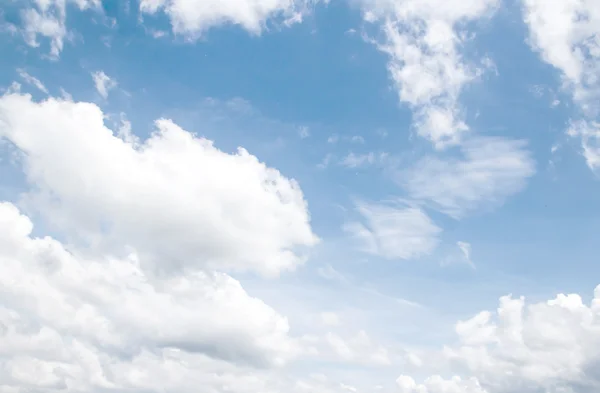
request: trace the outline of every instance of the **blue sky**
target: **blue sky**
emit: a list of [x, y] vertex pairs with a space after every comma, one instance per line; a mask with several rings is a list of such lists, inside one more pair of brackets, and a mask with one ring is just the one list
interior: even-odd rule
[[[272, 0], [42, 1], [7, 1], [2, 10], [0, 128], [0, 217], [7, 245], [3, 276], [36, 277], [32, 287], [2, 281], [0, 322], [15, 343], [36, 342], [28, 351], [15, 345], [0, 352], [0, 386], [11, 391], [70, 389], [77, 392], [110, 389], [189, 391], [200, 382], [210, 392], [365, 392], [436, 393], [589, 392], [598, 387], [598, 375], [590, 371], [598, 354], [597, 264], [599, 219], [597, 170], [600, 165], [598, 110], [600, 59], [600, 10], [594, 1], [408, 0]], [[134, 312], [104, 298], [112, 291], [122, 297], [122, 303], [141, 308], [174, 301], [154, 313], [162, 321], [154, 331], [150, 314]], [[35, 247], [59, 247], [53, 254], [63, 273], [47, 272]], [[115, 280], [86, 296], [60, 276], [93, 283]], [[51, 352], [33, 338], [46, 331], [69, 355]], [[132, 377], [140, 365], [156, 374], [156, 384]], [[75, 299], [54, 314], [43, 298]], [[134, 351], [116, 331], [134, 332], [141, 328]], [[77, 314], [77, 328], [65, 323], [60, 310]], [[33, 221], [33, 233], [16, 230], [24, 219]], [[20, 333], [17, 321], [30, 323], [34, 333]], [[74, 360], [79, 350], [73, 341], [86, 348], [86, 360]], [[513, 316], [522, 295], [528, 310]], [[27, 377], [18, 371], [34, 365], [39, 370]], [[46, 235], [57, 239], [55, 246], [40, 245]], [[127, 288], [139, 287], [146, 291], [143, 299]], [[168, 364], [167, 357], [185, 362], [186, 367]], [[514, 304], [497, 300], [512, 293]], [[574, 346], [573, 359], [561, 352]]]

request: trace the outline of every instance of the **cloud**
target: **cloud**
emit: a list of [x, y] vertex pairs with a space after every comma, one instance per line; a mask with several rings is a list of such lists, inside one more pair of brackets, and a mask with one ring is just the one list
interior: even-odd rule
[[476, 377], [489, 392], [507, 393], [516, 391], [530, 393], [542, 391], [553, 392], [596, 392], [600, 386], [600, 373], [598, 353], [600, 346], [600, 286], [596, 289], [590, 305], [584, 304], [579, 294], [560, 294], [548, 301], [526, 305], [524, 298], [502, 297], [496, 313], [483, 311], [471, 319], [457, 323], [456, 329], [460, 342], [459, 346], [444, 348], [444, 355], [456, 367]]
[[343, 229], [355, 238], [363, 252], [389, 259], [414, 259], [431, 253], [439, 243], [437, 238], [441, 231], [423, 211], [417, 207], [381, 203], [375, 204], [360, 202], [356, 207], [362, 218], [362, 222], [356, 221], [346, 223]]
[[35, 87], [42, 92], [46, 94], [49, 94], [48, 90], [40, 80], [32, 76], [22, 69], [17, 69], [17, 71], [20, 77], [26, 82], [31, 85]]
[[473, 378], [464, 380], [457, 376], [450, 379], [446, 380], [439, 376], [433, 376], [425, 380], [424, 384], [417, 384], [413, 378], [409, 376], [401, 375], [396, 381], [400, 393], [487, 393], [486, 390], [482, 389], [477, 379]]
[[31, 188], [24, 196], [22, 203], [78, 244], [85, 244], [89, 249], [122, 256], [135, 249], [143, 263], [163, 272], [193, 269], [216, 269], [226, 271], [255, 271], [268, 275], [275, 275], [282, 271], [293, 269], [304, 262], [307, 249], [316, 244], [319, 239], [312, 233], [307, 205], [298, 184], [265, 165], [241, 147], [235, 154], [227, 154], [215, 148], [211, 141], [196, 137], [165, 118], [158, 120], [153, 134], [141, 144], [124, 141], [103, 125], [103, 112], [95, 104], [53, 99], [35, 103], [29, 95], [10, 94], [0, 97], [0, 136], [12, 142], [23, 155], [23, 169]]
[[308, 8], [314, 1], [310, 0], [141, 0], [140, 5], [141, 12], [152, 15], [164, 10], [171, 22], [173, 32], [193, 39], [200, 36], [212, 27], [224, 24], [230, 24], [237, 25], [254, 34], [260, 34], [266, 27], [268, 21], [278, 21], [288, 25], [302, 20], [302, 16], [307, 12]]
[[66, 25], [66, 12], [68, 4], [74, 4], [81, 10], [96, 8], [100, 8], [100, 0], [35, 0], [30, 7], [23, 9], [21, 13], [21, 17], [23, 25], [22, 30], [27, 45], [34, 47], [39, 47], [38, 36], [44, 37], [50, 40], [50, 50], [49, 57], [52, 59], [57, 59], [64, 46], [64, 40], [68, 35], [68, 31]]
[[454, 218], [461, 218], [476, 210], [490, 205], [494, 206], [502, 203], [506, 198], [519, 192], [525, 187], [527, 179], [535, 174], [535, 164], [524, 141], [489, 137], [476, 137], [463, 142], [460, 148], [463, 157], [444, 159], [433, 156], [422, 158], [412, 168], [399, 172], [397, 179], [413, 199], [426, 202], [432, 207]]
[[379, 49], [389, 55], [388, 70], [399, 94], [400, 101], [407, 104], [413, 109], [415, 126], [419, 135], [430, 140], [438, 149], [460, 142], [461, 137], [469, 128], [464, 122], [458, 100], [464, 87], [479, 77], [484, 70], [489, 67], [489, 59], [482, 59], [480, 63], [467, 61], [460, 53], [460, 47], [467, 38], [467, 22], [474, 21], [491, 14], [499, 3], [499, 0], [424, 0], [420, 1], [362, 0], [365, 19], [369, 22], [381, 22], [385, 40], [376, 43]]
[[436, 367], [469, 376], [468, 381], [457, 377], [445, 381], [436, 374], [421, 385], [416, 384], [411, 377], [401, 376], [397, 382], [407, 392], [441, 393], [450, 391], [465, 392], [512, 393], [517, 392], [528, 393], [549, 392], [590, 393], [598, 391], [600, 384], [600, 286], [598, 286], [590, 303], [586, 305], [579, 294], [558, 294], [555, 298], [545, 301], [527, 304], [523, 297], [516, 298], [511, 295], [501, 297], [496, 311], [482, 311], [469, 319], [457, 322], [455, 329], [459, 339], [456, 345], [446, 346], [437, 354], [428, 353], [429, 362]]
[[248, 295], [236, 280], [225, 274], [200, 272], [173, 277], [147, 275], [133, 253], [129, 258], [119, 260], [105, 257], [94, 259], [85, 258], [50, 237], [36, 238], [31, 236], [33, 223], [11, 203], [0, 203], [0, 262], [3, 270], [0, 276], [0, 378], [4, 392], [72, 390], [84, 392], [103, 390], [146, 392], [175, 391], [193, 393], [200, 386], [211, 392], [253, 393], [258, 391], [281, 392], [340, 392], [336, 384], [324, 377], [319, 380], [284, 377], [272, 370], [298, 353], [298, 342], [289, 337], [287, 320], [261, 301]]
[[111, 78], [102, 71], [96, 71], [91, 74], [94, 82], [95, 87], [98, 93], [105, 99], [108, 97], [109, 91], [117, 87], [117, 82]]
[[361, 168], [380, 163], [384, 162], [388, 155], [387, 153], [383, 152], [377, 153], [371, 152], [363, 154], [356, 154], [352, 152], [348, 154], [340, 160], [339, 164], [345, 167], [353, 169], [356, 168]]
[[[141, 268], [136, 253], [123, 261], [110, 258], [86, 259], [70, 252], [60, 243], [49, 237], [31, 238], [32, 223], [11, 204], [3, 202], [0, 206], [0, 231], [2, 274], [0, 280], [2, 287], [0, 317], [5, 330], [4, 351], [9, 350], [15, 355], [43, 356], [43, 351], [52, 351], [65, 344], [67, 352], [71, 349], [65, 338], [70, 337], [82, 344], [101, 348], [110, 356], [135, 357], [145, 350], [156, 351], [166, 348], [174, 348], [193, 353], [198, 352], [214, 358], [243, 363], [258, 364], [282, 363], [297, 351], [294, 342], [287, 335], [289, 328], [287, 320], [259, 300], [249, 296], [237, 281], [222, 273], [191, 273], [184, 276], [160, 278], [149, 275]], [[61, 358], [60, 350], [50, 354]]]
[[564, 89], [570, 92], [581, 113], [582, 119], [573, 121], [579, 131], [575, 133], [572, 126], [567, 134], [581, 139], [583, 154], [589, 167], [595, 171], [600, 161], [600, 153], [595, 140], [597, 136], [590, 137], [597, 129], [594, 124], [598, 122], [600, 111], [599, 101], [600, 93], [600, 4], [594, 0], [577, 0], [565, 2], [549, 2], [541, 0], [522, 0], [524, 19], [529, 29], [529, 44], [540, 56], [542, 60], [556, 68], [561, 74]]

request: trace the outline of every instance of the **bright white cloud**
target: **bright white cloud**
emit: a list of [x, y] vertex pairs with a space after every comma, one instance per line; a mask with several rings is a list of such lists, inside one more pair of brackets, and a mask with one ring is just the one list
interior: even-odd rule
[[425, 380], [423, 384], [417, 384], [413, 378], [409, 376], [401, 375], [396, 381], [400, 393], [487, 393], [487, 391], [482, 389], [477, 379], [473, 378], [464, 380], [457, 376], [447, 380], [439, 376], [433, 376]]
[[600, 347], [600, 287], [598, 287], [590, 305], [585, 305], [578, 294], [565, 295], [561, 294], [554, 299], [526, 306], [524, 298], [502, 297], [497, 313], [483, 312], [471, 319], [457, 324], [456, 329], [462, 343], [458, 347], [445, 349], [445, 356], [474, 375], [492, 392], [506, 393], [515, 391], [528, 392], [540, 391], [557, 392], [593, 392], [600, 388], [600, 376], [598, 366], [598, 355]]
[[196, 38], [212, 27], [224, 24], [238, 25], [254, 34], [259, 34], [266, 28], [268, 21], [280, 21], [287, 24], [301, 21], [303, 15], [314, 1], [310, 0], [141, 0], [139, 9], [145, 14], [155, 14], [162, 10], [167, 14], [171, 22], [174, 33], [184, 35], [190, 38]]
[[[234, 362], [256, 364], [278, 364], [287, 360], [297, 352], [295, 344], [287, 335], [289, 327], [286, 319], [259, 300], [248, 296], [236, 280], [222, 273], [189, 273], [185, 276], [159, 278], [144, 272], [135, 253], [123, 261], [110, 258], [86, 259], [70, 252], [61, 244], [51, 238], [31, 238], [32, 223], [11, 204], [3, 203], [0, 207], [0, 257], [2, 268], [0, 283], [2, 287], [0, 317], [9, 339], [2, 340], [4, 347], [1, 352], [42, 357], [44, 351], [52, 351], [58, 362], [63, 355], [58, 350], [62, 344], [71, 347], [62, 340], [71, 337], [81, 344], [102, 348], [110, 356], [136, 357], [144, 351], [159, 351], [165, 348], [172, 348]], [[30, 333], [18, 326], [29, 326]]]
[[594, 0], [547, 1], [541, 0], [522, 0], [525, 21], [529, 29], [529, 43], [540, 55], [543, 60], [560, 71], [565, 89], [571, 92], [574, 100], [580, 109], [583, 120], [574, 121], [575, 125], [568, 130], [568, 134], [581, 139], [583, 153], [589, 167], [594, 170], [598, 169], [600, 161], [600, 150], [597, 142], [598, 136], [596, 124], [600, 115], [600, 106], [598, 102], [600, 95], [600, 3]]
[[589, 305], [585, 304], [579, 294], [559, 294], [554, 299], [527, 305], [523, 297], [502, 296], [496, 312], [482, 311], [470, 319], [457, 322], [456, 327], [459, 343], [453, 346], [446, 346], [437, 354], [428, 353], [428, 358], [432, 364], [470, 377], [466, 379], [455, 377], [450, 380], [445, 380], [436, 375], [428, 379], [422, 384], [417, 384], [410, 376], [401, 376], [397, 382], [402, 392], [413, 393], [479, 392], [498, 393], [536, 393], [540, 392], [555, 393], [592, 393], [600, 389], [600, 370], [598, 360], [600, 348], [600, 286], [598, 286]]
[[17, 69], [17, 71], [20, 77], [26, 82], [31, 85], [35, 87], [42, 92], [46, 94], [48, 94], [49, 93], [47, 89], [42, 82], [38, 79], [34, 77], [22, 69]]
[[439, 243], [437, 238], [441, 231], [426, 214], [426, 213], [417, 207], [405, 206], [398, 204], [371, 204], [362, 202], [357, 204], [357, 210], [362, 217], [362, 222], [356, 221], [345, 224], [344, 230], [352, 235], [359, 243], [362, 251], [388, 259], [414, 259], [431, 253]]
[[117, 82], [111, 78], [102, 71], [96, 71], [91, 74], [92, 78], [94, 82], [94, 85], [98, 93], [105, 99], [108, 97], [109, 91], [113, 89], [117, 86]]
[[455, 218], [460, 218], [477, 209], [502, 203], [506, 198], [519, 192], [525, 187], [527, 179], [535, 173], [535, 164], [524, 141], [499, 138], [479, 137], [466, 140], [460, 147], [463, 157], [459, 158], [442, 159], [435, 156], [423, 158], [407, 171], [401, 171], [398, 178], [399, 183], [406, 188], [412, 198], [427, 202], [434, 208]]
[[61, 390], [88, 392], [103, 390], [146, 392], [195, 392], [201, 385], [206, 392], [256, 393], [318, 392], [329, 393], [344, 391], [338, 384], [324, 377], [303, 379], [282, 376], [273, 367], [286, 361], [299, 352], [298, 342], [289, 337], [287, 320], [259, 300], [249, 296], [233, 278], [220, 273], [197, 273], [174, 277], [158, 277], [145, 273], [134, 256], [118, 260], [110, 258], [86, 259], [50, 237], [36, 238], [31, 236], [32, 222], [9, 203], [0, 203], [0, 334], [0, 385], [3, 392], [39, 391], [46, 392]]
[[254, 270], [270, 276], [294, 268], [305, 261], [305, 249], [319, 241], [311, 230], [307, 205], [297, 183], [282, 176], [277, 170], [269, 168], [241, 147], [236, 154], [226, 154], [215, 148], [210, 141], [192, 135], [164, 118], [156, 122], [156, 131], [142, 143], [126, 142], [104, 126], [102, 112], [95, 104], [53, 99], [35, 103], [29, 95], [9, 94], [0, 98], [0, 136], [12, 142], [23, 155], [23, 169], [31, 186], [23, 202], [75, 241], [84, 241], [90, 248], [123, 256], [133, 249], [137, 251], [142, 262], [162, 271], [205, 268], [238, 271]]
[[68, 34], [68, 30], [66, 26], [66, 11], [69, 4], [75, 5], [81, 10], [100, 7], [100, 0], [34, 0], [29, 7], [22, 10], [21, 15], [23, 26], [22, 32], [28, 45], [32, 47], [37, 47], [40, 45], [38, 41], [38, 36], [44, 37], [50, 40], [50, 51], [49, 56], [54, 59], [58, 58], [64, 46], [64, 41]]
[[438, 149], [460, 142], [461, 135], [469, 129], [463, 120], [458, 100], [464, 86], [476, 79], [490, 63], [489, 59], [484, 59], [479, 62], [470, 62], [461, 55], [460, 46], [465, 42], [467, 35], [464, 27], [468, 22], [477, 20], [492, 13], [498, 4], [499, 0], [412, 0], [404, 1], [382, 0], [362, 0], [366, 21], [382, 23], [386, 40], [377, 44], [380, 49], [389, 55], [388, 69], [399, 93], [400, 100], [410, 106], [414, 112], [414, 121], [418, 134], [432, 141]]

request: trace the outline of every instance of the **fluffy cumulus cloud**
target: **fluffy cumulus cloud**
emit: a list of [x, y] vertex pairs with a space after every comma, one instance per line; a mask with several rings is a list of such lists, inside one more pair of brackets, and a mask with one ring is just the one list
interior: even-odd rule
[[200, 35], [210, 28], [217, 25], [226, 24], [238, 25], [254, 34], [259, 34], [266, 26], [269, 20], [278, 20], [288, 24], [301, 21], [303, 15], [315, 0], [140, 0], [140, 10], [147, 14], [155, 14], [160, 11], [164, 11], [170, 19], [174, 33], [193, 38]]
[[466, 392], [510, 393], [590, 393], [600, 390], [600, 365], [598, 355], [600, 351], [600, 285], [595, 291], [590, 304], [585, 304], [579, 294], [559, 294], [553, 299], [540, 303], [526, 304], [525, 299], [503, 296], [496, 311], [482, 311], [470, 319], [456, 323], [456, 330], [459, 340], [458, 345], [445, 347], [437, 356], [429, 354], [431, 362], [439, 365], [440, 358], [455, 372], [470, 376], [467, 380], [457, 377], [447, 380], [435, 375], [419, 385], [411, 377], [403, 376], [397, 380], [403, 392], [427, 393]]
[[600, 128], [597, 123], [600, 118], [600, 106], [598, 100], [600, 92], [600, 3], [594, 0], [577, 0], [556, 2], [539, 0], [522, 0], [524, 17], [529, 30], [529, 44], [539, 53], [542, 60], [553, 66], [560, 72], [565, 90], [572, 93], [573, 100], [579, 106], [581, 118], [575, 120], [567, 132], [571, 136], [580, 138], [583, 154], [589, 167], [595, 170], [600, 167]]
[[499, 204], [525, 187], [527, 179], [535, 174], [535, 164], [524, 141], [501, 138], [477, 137], [465, 141], [461, 146], [462, 157], [445, 159], [434, 156], [422, 158], [410, 169], [400, 171], [397, 180], [409, 193], [414, 199], [427, 202], [432, 207], [455, 218], [461, 218], [474, 210]]
[[[202, 272], [167, 278], [155, 277], [144, 272], [135, 253], [125, 259], [101, 258], [89, 259], [71, 252], [51, 237], [31, 238], [32, 223], [11, 204], [3, 202], [0, 206], [0, 234], [2, 270], [0, 281], [3, 290], [1, 315], [4, 339], [4, 352], [21, 355], [5, 364], [9, 368], [29, 356], [36, 358], [49, 374], [40, 379], [63, 379], [52, 371], [52, 364], [68, 363], [77, 353], [63, 354], [59, 350], [64, 344], [66, 353], [78, 345], [94, 350], [101, 348], [106, 356], [132, 358], [146, 351], [154, 352], [169, 348], [195, 353], [202, 353], [215, 358], [258, 365], [285, 362], [297, 349], [289, 337], [287, 320], [259, 300], [249, 296], [236, 280], [224, 274]], [[44, 353], [56, 357], [44, 363]], [[90, 353], [99, 363], [98, 353]]]
[[415, 123], [418, 134], [430, 140], [436, 147], [440, 148], [460, 142], [461, 137], [469, 128], [464, 122], [458, 99], [465, 85], [477, 78], [489, 64], [489, 60], [470, 61], [462, 56], [460, 49], [467, 36], [464, 26], [469, 22], [475, 21], [492, 13], [498, 4], [498, 0], [412, 0], [404, 1], [382, 0], [362, 0], [366, 21], [382, 23], [385, 40], [378, 43], [378, 47], [389, 55], [388, 69], [399, 93], [400, 100], [410, 106], [414, 111]]
[[[310, 247], [317, 240], [310, 227], [307, 208], [298, 185], [243, 150], [231, 155], [220, 151], [209, 141], [198, 138], [164, 119], [158, 122], [156, 132], [145, 141], [125, 141], [102, 124], [103, 114], [96, 105], [52, 98], [39, 102], [15, 92], [0, 97], [0, 136], [13, 145], [31, 188], [19, 203], [30, 212], [27, 216], [14, 203], [0, 202], [0, 390], [8, 392], [70, 390], [74, 391], [125, 390], [139, 392], [163, 391], [194, 392], [201, 385], [206, 392], [343, 392], [349, 387], [320, 375], [301, 378], [276, 372], [298, 356], [318, 357], [332, 362], [389, 365], [386, 349], [374, 343], [364, 332], [344, 338], [332, 332], [322, 336], [291, 336], [288, 320], [264, 302], [248, 294], [237, 280], [220, 270], [252, 270], [272, 274], [295, 266], [304, 260], [294, 247]], [[38, 237], [29, 215], [36, 215], [69, 243], [49, 236]]]
[[9, 94], [0, 98], [0, 136], [10, 140], [21, 154], [22, 165], [31, 188], [22, 202], [72, 239], [120, 257], [135, 249], [144, 264], [149, 264], [162, 271], [184, 270], [188, 268], [204, 268], [240, 271], [252, 270], [271, 275], [294, 268], [305, 261], [304, 251], [318, 241], [311, 229], [307, 205], [298, 184], [265, 165], [241, 147], [235, 154], [227, 154], [215, 148], [211, 142], [188, 133], [169, 120], [157, 120], [155, 133], [143, 143], [121, 139], [103, 124], [103, 112], [94, 104], [52, 99], [36, 103], [29, 95]]
[[437, 237], [441, 230], [427, 215], [424, 211], [417, 207], [411, 206], [406, 206], [402, 203], [379, 203], [375, 204], [360, 202], [356, 208], [361, 217], [360, 221], [347, 222], [344, 227], [345, 231], [354, 237], [364, 252], [388, 259], [414, 259], [428, 254], [435, 249], [438, 242]]

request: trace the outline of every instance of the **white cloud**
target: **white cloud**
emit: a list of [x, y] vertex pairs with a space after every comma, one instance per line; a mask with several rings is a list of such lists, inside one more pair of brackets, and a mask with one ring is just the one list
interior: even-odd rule
[[237, 25], [254, 34], [260, 34], [266, 27], [268, 21], [279, 21], [285, 24], [291, 24], [302, 20], [302, 16], [313, 2], [312, 0], [140, 0], [140, 10], [145, 14], [155, 14], [163, 9], [171, 21], [173, 33], [185, 35], [190, 38], [196, 38], [212, 27], [224, 24], [232, 24]]
[[553, 299], [537, 303], [526, 304], [524, 297], [515, 298], [510, 295], [501, 297], [497, 311], [483, 311], [469, 319], [456, 323], [456, 330], [459, 340], [458, 344], [444, 347], [438, 354], [428, 353], [429, 365], [468, 376], [468, 379], [457, 377], [446, 380], [437, 375], [430, 377], [422, 384], [417, 384], [410, 376], [402, 376], [397, 380], [402, 392], [413, 393], [479, 392], [498, 393], [536, 393], [540, 392], [555, 393], [592, 393], [600, 390], [600, 364], [598, 355], [600, 351], [600, 286], [598, 286], [589, 305], [584, 303], [578, 294], [559, 294]]
[[498, 4], [499, 0], [414, 0], [404, 1], [382, 0], [362, 0], [366, 20], [370, 22], [381, 21], [386, 40], [378, 44], [379, 49], [388, 54], [390, 58], [388, 65], [389, 72], [398, 90], [400, 100], [410, 106], [414, 111], [415, 123], [418, 134], [430, 140], [438, 148], [458, 143], [462, 134], [469, 129], [463, 120], [458, 100], [464, 86], [476, 79], [490, 64], [489, 59], [482, 59], [480, 63], [467, 61], [460, 53], [460, 47], [465, 41], [467, 36], [465, 28], [466, 22], [477, 20], [492, 13]]
[[68, 234], [72, 241], [84, 242], [92, 249], [125, 256], [132, 247], [137, 251], [143, 263], [162, 271], [210, 268], [231, 271], [257, 271], [270, 276], [294, 268], [305, 261], [305, 249], [319, 241], [311, 230], [307, 205], [297, 183], [282, 176], [277, 170], [269, 168], [241, 147], [236, 154], [226, 154], [215, 148], [209, 140], [198, 138], [165, 119], [156, 121], [156, 130], [149, 139], [137, 146], [121, 139], [103, 125], [103, 112], [95, 104], [53, 99], [35, 103], [29, 95], [9, 94], [0, 98], [0, 136], [10, 140], [23, 154], [23, 168], [31, 188], [22, 203], [41, 215], [50, 224]]
[[437, 157], [426, 157], [417, 162], [413, 167], [399, 174], [398, 181], [409, 193], [413, 199], [425, 201], [438, 210], [455, 218], [460, 218], [477, 209], [491, 205], [498, 205], [508, 197], [517, 193], [525, 187], [527, 179], [535, 173], [535, 164], [524, 141], [487, 137], [479, 137], [465, 141], [461, 146], [462, 158], [441, 159]]
[[581, 132], [573, 132], [572, 127], [569, 131], [569, 135], [581, 137], [583, 153], [590, 168], [597, 169], [600, 158], [600, 151], [591, 144], [590, 132], [584, 131], [582, 125], [590, 131], [594, 128], [591, 123], [597, 122], [600, 111], [598, 101], [600, 94], [600, 5], [596, 0], [550, 1], [538, 0], [522, 0], [525, 21], [529, 29], [529, 42], [532, 48], [538, 52], [543, 60], [561, 72], [564, 88], [572, 93], [573, 99], [578, 106], [584, 119], [576, 121]]
[[357, 209], [363, 218], [363, 222], [350, 222], [344, 225], [344, 230], [352, 235], [359, 243], [362, 251], [388, 259], [414, 259], [431, 253], [439, 243], [437, 238], [441, 231], [423, 211], [416, 207], [397, 204], [371, 204], [362, 202], [357, 204]]
[[46, 94], [48, 94], [49, 93], [47, 89], [42, 82], [38, 79], [34, 77], [22, 69], [17, 69], [17, 72], [22, 79], [29, 84], [35, 87], [42, 92]]
[[117, 86], [117, 82], [111, 78], [102, 71], [96, 71], [91, 74], [94, 82], [95, 87], [98, 93], [105, 99], [108, 97], [109, 91], [113, 89]]
[[579, 120], [581, 121], [572, 122], [567, 132], [568, 135], [572, 137], [577, 137], [581, 138], [582, 153], [589, 168], [593, 170], [598, 170], [600, 167], [600, 123], [592, 121]]
[[383, 152], [377, 153], [371, 152], [363, 154], [356, 154], [352, 152], [348, 154], [340, 160], [340, 165], [344, 166], [348, 168], [360, 168], [369, 166], [375, 164], [381, 163], [387, 158], [388, 154]]
[[75, 5], [81, 10], [100, 7], [100, 0], [34, 0], [30, 6], [22, 10], [21, 15], [23, 26], [22, 32], [28, 45], [32, 47], [37, 47], [40, 45], [38, 41], [38, 35], [50, 39], [50, 51], [49, 56], [54, 59], [58, 58], [64, 46], [64, 40], [68, 35], [68, 31], [66, 25], [66, 15], [67, 5], [71, 3]]
[[446, 380], [439, 376], [433, 376], [426, 379], [423, 384], [417, 384], [413, 378], [409, 376], [401, 375], [396, 381], [400, 393], [486, 393], [486, 390], [482, 389], [477, 379], [473, 378], [464, 380], [457, 376], [456, 376], [451, 379]]
[[[128, 259], [118, 260], [110, 258], [86, 259], [70, 252], [61, 244], [49, 237], [31, 239], [32, 223], [11, 204], [3, 202], [0, 206], [0, 259], [3, 265], [0, 280], [2, 287], [0, 315], [8, 337], [1, 351], [23, 356], [42, 356], [44, 351], [53, 351], [52, 356], [63, 357], [58, 349], [62, 345], [73, 348], [63, 340], [69, 336], [81, 344], [102, 348], [108, 355], [134, 357], [145, 350], [154, 351], [170, 348], [241, 363], [261, 364], [282, 363], [297, 352], [297, 348], [288, 334], [289, 327], [286, 319], [259, 300], [249, 296], [237, 281], [222, 273], [189, 273], [185, 276], [162, 278], [146, 274], [134, 253]], [[29, 326], [30, 334], [26, 334], [25, 326]]]
[[49, 237], [35, 238], [31, 236], [33, 224], [10, 203], [0, 203], [0, 334], [0, 379], [3, 392], [33, 391], [46, 392], [61, 390], [88, 392], [103, 390], [146, 392], [174, 391], [192, 393], [200, 386], [207, 392], [257, 393], [312, 392], [330, 393], [343, 391], [336, 382], [323, 378], [297, 379], [280, 375], [275, 367], [299, 353], [299, 342], [289, 337], [287, 320], [259, 300], [248, 295], [236, 280], [224, 274], [202, 272], [173, 277], [148, 275], [133, 256], [118, 260], [105, 257], [89, 259], [69, 250], [61, 243]]

